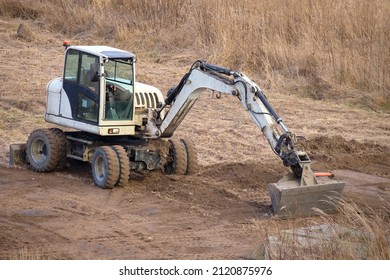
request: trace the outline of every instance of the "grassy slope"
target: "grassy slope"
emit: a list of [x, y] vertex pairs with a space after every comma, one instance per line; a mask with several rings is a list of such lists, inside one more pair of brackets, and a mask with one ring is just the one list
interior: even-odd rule
[[388, 74], [390, 65], [390, 24], [388, 18], [390, 11], [390, 2], [380, 0], [340, 0], [332, 1], [298, 0], [294, 1], [272, 0], [242, 0], [195, 1], [179, 0], [168, 1], [76, 0], [27, 1], [13, 0], [0, 0], [0, 15], [32, 20], [41, 29], [57, 32], [79, 42], [114, 42], [138, 53], [143, 53], [149, 57], [157, 59], [164, 53], [174, 54], [191, 51], [198, 56], [219, 64], [246, 70], [266, 81], [267, 85], [291, 91], [317, 99], [347, 98], [348, 102], [376, 109], [389, 109], [390, 78]]

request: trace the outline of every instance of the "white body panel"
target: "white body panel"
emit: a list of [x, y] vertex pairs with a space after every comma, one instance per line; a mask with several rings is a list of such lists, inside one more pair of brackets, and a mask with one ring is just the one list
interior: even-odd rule
[[49, 114], [57, 116], [61, 116], [65, 118], [72, 118], [71, 111], [71, 107], [67, 96], [65, 91], [62, 87], [62, 78], [56, 78], [49, 82], [47, 86], [47, 99], [46, 114]]
[[[164, 97], [160, 90], [153, 86], [149, 85], [139, 82], [135, 82], [135, 90], [136, 94], [143, 94], [147, 93], [147, 94], [151, 93], [151, 94], [155, 93], [158, 99], [158, 102], [162, 104], [164, 103]], [[158, 104], [153, 104], [157, 102], [151, 102], [150, 101], [150, 106], [147, 106], [147, 102], [142, 102], [142, 99], [138, 100], [139, 99], [135, 98], [135, 107], [144, 108], [156, 108]], [[151, 106], [151, 105], [153, 105], [155, 106]]]
[[46, 113], [50, 114], [59, 115], [60, 113], [60, 103], [61, 97], [60, 97], [62, 86], [62, 78], [56, 78], [49, 82], [47, 86], [47, 100]]
[[66, 118], [72, 118], [71, 110], [71, 106], [68, 98], [66, 93], [64, 89], [62, 89], [61, 92], [60, 107], [60, 111], [59, 115]]
[[135, 135], [135, 127], [130, 125], [117, 125], [119, 124], [108, 126], [99, 126], [86, 123], [65, 118], [64, 117], [47, 114], [45, 114], [45, 120], [48, 122], [60, 125], [61, 126], [67, 127], [87, 132], [104, 136], [111, 135], [111, 136], [114, 134], [109, 134], [108, 131], [110, 129], [119, 129], [119, 133], [115, 134], [115, 136], [124, 135]]
[[99, 134], [99, 127], [97, 126], [81, 122], [59, 116], [46, 113], [45, 116], [45, 120], [48, 122], [60, 125], [61, 126], [73, 128], [75, 129], [84, 131], [95, 134]]

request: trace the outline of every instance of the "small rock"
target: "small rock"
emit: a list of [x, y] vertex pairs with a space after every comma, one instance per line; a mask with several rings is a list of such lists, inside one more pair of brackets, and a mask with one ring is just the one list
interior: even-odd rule
[[30, 28], [25, 25], [26, 24], [21, 23], [18, 28], [16, 36], [18, 37], [16, 38], [22, 39], [29, 42], [33, 40], [34, 37], [32, 32]]

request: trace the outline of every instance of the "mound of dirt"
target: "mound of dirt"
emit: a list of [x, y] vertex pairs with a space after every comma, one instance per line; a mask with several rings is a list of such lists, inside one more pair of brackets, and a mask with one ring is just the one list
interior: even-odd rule
[[390, 148], [386, 146], [370, 142], [363, 143], [353, 140], [349, 141], [340, 136], [333, 136], [329, 137], [325, 136], [317, 136], [309, 140], [307, 149], [314, 163], [314, 168], [319, 169], [349, 169], [385, 177], [390, 177]]
[[[168, 200], [173, 204], [180, 205], [188, 210], [197, 212], [208, 215], [217, 211], [218, 215], [222, 215], [229, 220], [247, 220], [250, 215], [270, 216], [271, 204], [268, 193], [267, 187], [268, 183], [277, 181], [286, 171], [279, 165], [276, 170], [272, 163], [267, 164], [256, 162], [246, 162], [240, 163], [216, 164], [204, 167], [202, 171], [195, 175], [191, 176], [162, 175], [160, 172], [151, 172], [141, 181], [129, 181], [133, 188], [145, 188], [163, 198]], [[237, 211], [238, 207], [244, 211]], [[234, 212], [229, 210], [236, 208]]]

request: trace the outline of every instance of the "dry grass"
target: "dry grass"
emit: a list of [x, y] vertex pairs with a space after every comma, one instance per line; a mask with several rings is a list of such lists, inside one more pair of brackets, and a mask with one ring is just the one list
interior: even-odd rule
[[[356, 198], [353, 200], [349, 199], [341, 200], [338, 207], [340, 213], [333, 215], [329, 215], [321, 213], [319, 219], [305, 219], [302, 223], [301, 227], [297, 228], [297, 221], [291, 221], [292, 229], [280, 228], [277, 222], [271, 232], [267, 229], [266, 235], [269, 236], [266, 241], [266, 256], [271, 259], [350, 259], [390, 260], [390, 219], [389, 202], [384, 201], [379, 199], [377, 206], [374, 208], [363, 201], [356, 202]], [[259, 231], [264, 231], [261, 227]]]
[[354, 97], [356, 102], [375, 109], [380, 108], [385, 109], [389, 107], [390, 73], [390, 22], [388, 18], [390, 11], [390, 2], [380, 0], [346, 0], [326, 1], [304, 0], [289, 1], [277, 0], [242, 0], [193, 1], [185, 0], [162, 1], [146, 0], [142, 1], [130, 0], [60, 0], [42, 1], [0, 0], [0, 15], [31, 20], [45, 29], [63, 34], [81, 42], [103, 42], [112, 41], [138, 53], [144, 53], [153, 58], [159, 58], [162, 53], [176, 53], [191, 50], [198, 56], [215, 63], [241, 69], [261, 77], [267, 85], [294, 91], [317, 99], [334, 98], [348, 94]]

